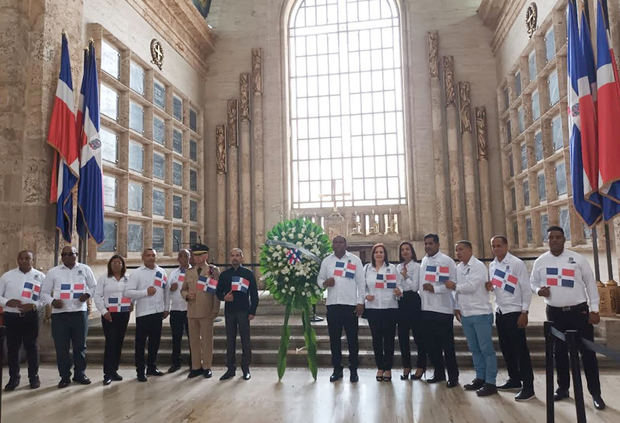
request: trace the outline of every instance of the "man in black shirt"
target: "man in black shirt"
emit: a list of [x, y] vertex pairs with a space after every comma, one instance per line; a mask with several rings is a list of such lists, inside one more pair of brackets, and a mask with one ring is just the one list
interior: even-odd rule
[[250, 327], [250, 320], [254, 319], [258, 303], [258, 294], [256, 281], [253, 272], [242, 266], [243, 256], [242, 250], [238, 248], [232, 248], [230, 255], [230, 260], [232, 267], [221, 273], [219, 279], [217, 289], [217, 297], [225, 302], [225, 318], [227, 342], [227, 371], [219, 380], [226, 380], [235, 376], [236, 366], [236, 337], [238, 328], [240, 334], [242, 347], [242, 368], [244, 380], [249, 380], [251, 376], [249, 369], [251, 358]]

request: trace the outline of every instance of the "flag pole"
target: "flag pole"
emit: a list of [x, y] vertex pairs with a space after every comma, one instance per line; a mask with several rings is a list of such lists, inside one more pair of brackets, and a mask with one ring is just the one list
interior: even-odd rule
[[608, 222], [604, 224], [605, 243], [607, 263], [608, 273], [608, 281], [614, 281], [611, 252], [610, 234]]
[[592, 229], [592, 238], [593, 256], [594, 264], [595, 278], [597, 282], [601, 282], [600, 276], [599, 259], [598, 240], [597, 231], [595, 226], [593, 226]]

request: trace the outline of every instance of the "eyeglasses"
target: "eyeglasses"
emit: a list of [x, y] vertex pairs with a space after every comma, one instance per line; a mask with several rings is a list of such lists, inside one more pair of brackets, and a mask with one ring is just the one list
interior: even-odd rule
[[61, 253], [62, 258], [63, 257], [68, 256], [72, 256], [76, 254], [72, 252], [70, 253]]

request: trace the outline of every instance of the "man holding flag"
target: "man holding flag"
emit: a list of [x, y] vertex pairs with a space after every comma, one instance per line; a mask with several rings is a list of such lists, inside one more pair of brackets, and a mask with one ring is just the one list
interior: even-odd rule
[[254, 319], [259, 300], [256, 281], [253, 272], [242, 265], [243, 257], [243, 251], [239, 248], [232, 248], [230, 255], [230, 261], [233, 266], [220, 274], [217, 289], [217, 295], [219, 299], [225, 301], [225, 316], [227, 343], [227, 371], [219, 380], [226, 380], [235, 376], [236, 366], [235, 358], [236, 350], [236, 335], [239, 330], [242, 347], [242, 371], [244, 380], [249, 380], [251, 376], [249, 369], [251, 358], [250, 325], [250, 321]]

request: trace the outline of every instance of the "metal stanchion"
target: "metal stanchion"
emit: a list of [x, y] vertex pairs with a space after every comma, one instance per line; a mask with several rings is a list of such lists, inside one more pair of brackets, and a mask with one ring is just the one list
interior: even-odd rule
[[566, 343], [568, 348], [571, 371], [572, 375], [575, 400], [575, 404], [577, 419], [577, 423], [585, 423], [586, 421], [585, 406], [583, 396], [583, 389], [580, 370], [579, 357], [577, 347], [578, 334], [576, 330], [566, 330]]
[[554, 340], [551, 332], [552, 322], [546, 320], [544, 323], [545, 349], [545, 359], [546, 381], [546, 409], [547, 423], [554, 423], [554, 370], [553, 347]]

